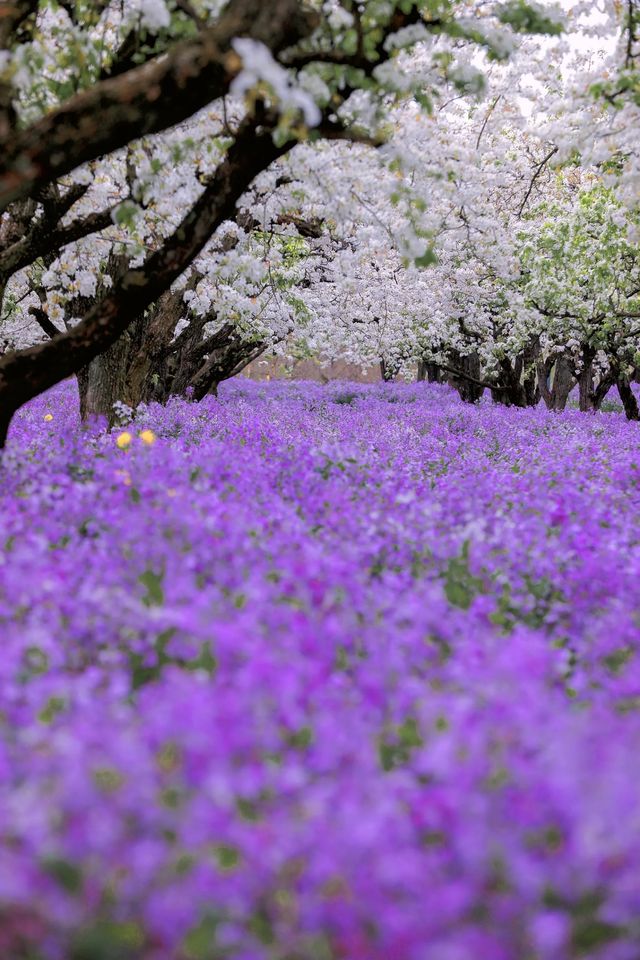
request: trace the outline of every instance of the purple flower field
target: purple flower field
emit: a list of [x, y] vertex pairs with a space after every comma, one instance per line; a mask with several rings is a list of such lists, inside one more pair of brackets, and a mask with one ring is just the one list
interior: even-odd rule
[[0, 472], [0, 832], [0, 957], [12, 960], [347, 960], [638, 960], [640, 946], [640, 432], [622, 416], [464, 405], [446, 386], [235, 382], [199, 405], [179, 401], [141, 412], [118, 447], [118, 432], [80, 430], [71, 386], [37, 399], [17, 417]]

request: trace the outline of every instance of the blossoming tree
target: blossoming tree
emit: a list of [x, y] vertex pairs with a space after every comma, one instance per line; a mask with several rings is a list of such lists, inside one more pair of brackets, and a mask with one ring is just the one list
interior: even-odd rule
[[[237, 215], [237, 203], [254, 181], [304, 139], [347, 139], [379, 144], [390, 104], [413, 96], [428, 110], [436, 89], [451, 81], [464, 91], [479, 71], [469, 71], [469, 47], [480, 47], [493, 59], [505, 57], [512, 49], [514, 33], [558, 30], [556, 19], [520, 0], [496, 7], [490, 15], [470, 2], [451, 3], [446, 0], [352, 3], [301, 3], [290, 0], [232, 0], [227, 4], [146, 2], [48, 5], [24, 1], [13, 6], [2, 22], [2, 34], [0, 207], [3, 211], [0, 277], [5, 285], [33, 263], [45, 268], [44, 290], [52, 288], [50, 273], [64, 247], [90, 237], [94, 256], [105, 240], [108, 256], [80, 271], [76, 302], [66, 312], [68, 328], [50, 327], [48, 341], [5, 353], [0, 362], [1, 440], [15, 408], [64, 377], [79, 372], [113, 344], [137, 318], [151, 324], [152, 308], [216, 238], [216, 232]], [[138, 250], [110, 226], [124, 227], [149, 194], [144, 181], [168, 177], [162, 149], [177, 150], [181, 161], [193, 148], [191, 176], [174, 193], [171, 215], [134, 236]], [[42, 326], [52, 321], [45, 308], [36, 306], [35, 316]], [[228, 116], [224, 97], [235, 96], [234, 115]], [[140, 175], [140, 150], [149, 158], [149, 168]]]

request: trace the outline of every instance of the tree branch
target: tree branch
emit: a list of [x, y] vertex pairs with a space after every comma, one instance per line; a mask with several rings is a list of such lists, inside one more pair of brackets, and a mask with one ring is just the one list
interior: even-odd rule
[[537, 180], [542, 173], [547, 163], [558, 151], [558, 147], [554, 146], [550, 151], [536, 167], [525, 196], [520, 206], [518, 213], [518, 217], [521, 217], [527, 204]]
[[29, 308], [29, 314], [32, 315], [46, 335], [52, 339], [62, 333], [53, 323], [44, 309], [33, 306]]
[[495, 391], [505, 392], [509, 391], [507, 387], [503, 387], [487, 381], [478, 379], [462, 371], [449, 366], [438, 361], [437, 363], [438, 367], [454, 376], [464, 379], [478, 386]]
[[49, 227], [44, 219], [33, 224], [32, 229], [21, 239], [5, 250], [0, 256], [0, 283], [5, 282], [16, 272], [28, 266], [39, 258], [55, 251], [55, 256], [64, 247], [69, 244], [113, 225], [112, 213], [117, 209], [117, 205], [82, 217], [65, 226]]
[[101, 82], [73, 98], [31, 126], [7, 139], [3, 146], [0, 168], [0, 211], [14, 200], [31, 195], [38, 188], [86, 162], [110, 153], [135, 139], [164, 130], [186, 119], [228, 91], [231, 81], [242, 70], [242, 62], [230, 46], [235, 37], [246, 35], [263, 42], [276, 53], [310, 33], [315, 21], [302, 13], [297, 0], [232, 0], [230, 7], [216, 26], [203, 30], [195, 39], [178, 45], [169, 52], [142, 66]]
[[264, 128], [264, 118], [253, 118], [244, 122], [236, 140], [203, 193], [162, 248], [150, 256], [141, 267], [128, 270], [100, 300], [94, 304], [78, 324], [52, 341], [6, 355], [0, 359], [0, 406], [1, 410], [0, 447], [13, 412], [30, 399], [79, 370], [115, 342], [133, 320], [154, 302], [180, 275], [202, 250], [216, 229], [234, 215], [237, 201], [258, 174], [292, 147], [293, 142], [277, 147], [273, 141], [270, 128]]
[[476, 141], [476, 150], [478, 150], [484, 133], [490, 118], [501, 97], [500, 94], [495, 97], [487, 111]]
[[283, 59], [284, 65], [297, 69], [316, 63], [330, 64], [362, 70], [367, 76], [371, 76], [375, 68], [380, 62], [389, 58], [389, 54], [385, 47], [388, 36], [408, 26], [419, 24], [438, 33], [444, 22], [440, 19], [426, 20], [415, 5], [406, 13], [399, 9], [395, 11], [377, 43], [372, 56], [368, 57], [363, 53], [364, 45], [361, 22], [355, 24], [360, 32], [358, 40], [359, 51], [354, 54], [346, 54], [341, 50], [299, 52], [293, 51]]

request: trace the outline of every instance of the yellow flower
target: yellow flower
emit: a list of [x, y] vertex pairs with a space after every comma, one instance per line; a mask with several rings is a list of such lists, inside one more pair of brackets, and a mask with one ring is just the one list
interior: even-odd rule
[[139, 435], [140, 439], [147, 445], [152, 445], [156, 441], [156, 437], [153, 431], [149, 429], [144, 429]]
[[49, 422], [53, 420], [53, 415], [49, 413], [47, 413], [44, 417], [44, 421]]
[[121, 449], [125, 449], [131, 444], [132, 440], [132, 435], [128, 431], [124, 431], [118, 435], [116, 441], [116, 445]]

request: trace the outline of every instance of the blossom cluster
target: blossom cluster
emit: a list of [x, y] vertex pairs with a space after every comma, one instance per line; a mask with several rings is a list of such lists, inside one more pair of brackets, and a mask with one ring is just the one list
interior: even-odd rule
[[91, 957], [197, 960], [526, 960], [635, 960], [640, 952], [638, 865], [640, 854], [640, 665], [637, 657], [640, 559], [640, 448], [635, 426], [616, 415], [463, 405], [445, 385], [254, 383], [236, 380], [198, 405], [179, 400], [141, 410], [119, 433], [79, 426], [70, 384], [37, 399], [16, 417], [0, 469], [0, 835], [0, 956], [46, 960]]

